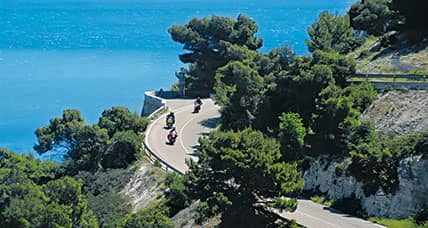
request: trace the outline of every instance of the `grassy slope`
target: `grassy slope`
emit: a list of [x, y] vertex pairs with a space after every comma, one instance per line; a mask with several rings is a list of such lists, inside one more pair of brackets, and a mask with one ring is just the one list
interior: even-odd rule
[[390, 48], [381, 48], [378, 50], [370, 50], [379, 40], [379, 38], [370, 36], [363, 45], [353, 52], [348, 55], [357, 60], [357, 70], [361, 72], [393, 73], [416, 73], [426, 75], [428, 75], [428, 42], [426, 41], [420, 44], [411, 46], [403, 46], [398, 50], [394, 50]]
[[410, 219], [402, 219], [400, 220], [396, 219], [376, 218], [370, 218], [369, 220], [375, 223], [383, 225], [387, 227], [388, 228], [428, 228], [428, 223], [421, 225], [416, 224], [414, 220]]

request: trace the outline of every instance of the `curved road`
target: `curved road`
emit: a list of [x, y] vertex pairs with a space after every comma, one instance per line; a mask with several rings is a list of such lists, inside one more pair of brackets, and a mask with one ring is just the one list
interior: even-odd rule
[[177, 171], [184, 174], [188, 169], [185, 160], [195, 158], [193, 155], [194, 146], [197, 144], [199, 137], [216, 127], [216, 123], [220, 116], [219, 109], [211, 99], [204, 99], [202, 108], [200, 113], [193, 114], [193, 100], [176, 99], [172, 100], [166, 100], [166, 104], [169, 110], [175, 112], [176, 122], [176, 129], [178, 133], [178, 137], [176, 143], [173, 145], [166, 144], [167, 140], [168, 129], [164, 129], [166, 121], [166, 116], [168, 113], [164, 114], [152, 122], [148, 127], [145, 140], [147, 146], [157, 157]]
[[[186, 160], [195, 158], [192, 154], [199, 137], [215, 128], [220, 116], [219, 111], [219, 107], [215, 105], [213, 101], [209, 99], [205, 99], [200, 113], [193, 115], [193, 100], [176, 99], [166, 100], [166, 106], [176, 114], [176, 128], [179, 135], [177, 141], [173, 146], [166, 144], [168, 130], [164, 129], [167, 114], [162, 115], [151, 123], [147, 128], [145, 141], [146, 145], [157, 157], [177, 171], [183, 173], [188, 171]], [[281, 215], [287, 218], [296, 220], [298, 223], [307, 227], [322, 228], [377, 228], [382, 226], [354, 217], [336, 212], [308, 200], [299, 200], [298, 207], [296, 211], [292, 213], [281, 213]]]

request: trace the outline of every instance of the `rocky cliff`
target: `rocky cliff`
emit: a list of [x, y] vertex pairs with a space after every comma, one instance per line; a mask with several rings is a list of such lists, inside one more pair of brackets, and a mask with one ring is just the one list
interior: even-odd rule
[[151, 202], [156, 199], [163, 194], [162, 186], [165, 178], [165, 172], [145, 161], [141, 161], [140, 163], [136, 165], [137, 169], [124, 188], [121, 193], [128, 197], [134, 211], [138, 211], [138, 210], [147, 206]]
[[373, 123], [376, 129], [377, 130], [385, 133], [400, 134], [408, 133], [417, 131], [418, 132], [428, 130], [428, 91], [390, 91], [392, 92], [385, 93], [370, 106], [363, 115], [363, 120], [367, 120]]
[[338, 175], [335, 168], [339, 165], [343, 165], [346, 161], [337, 162], [325, 160], [318, 160], [312, 163], [311, 167], [305, 172], [304, 176], [305, 184], [304, 189], [310, 191], [318, 191], [325, 194], [331, 199], [336, 200], [350, 197], [354, 197], [360, 199], [362, 208], [366, 211], [369, 216], [375, 216], [401, 218], [406, 218], [414, 215], [420, 210], [428, 205], [428, 160], [424, 160], [419, 156], [405, 159], [401, 161], [398, 169], [399, 177], [399, 187], [395, 194], [386, 194], [379, 190], [375, 195], [365, 196], [364, 192], [362, 188], [363, 184], [357, 181], [354, 177], [343, 174]]
[[[428, 160], [423, 159], [421, 155], [404, 159], [400, 161], [398, 169], [399, 181], [399, 189], [393, 194], [386, 194], [380, 190], [374, 195], [366, 196], [362, 188], [363, 183], [358, 182], [353, 176], [347, 176], [345, 172], [336, 172], [337, 167], [346, 167], [350, 160], [333, 161], [326, 159], [319, 159], [312, 162], [310, 167], [304, 174], [305, 185], [304, 189], [310, 191], [318, 191], [326, 195], [331, 199], [336, 200], [350, 197], [354, 197], [360, 199], [362, 208], [366, 211], [369, 216], [378, 216], [385, 217], [404, 218], [415, 215], [421, 209], [428, 206]], [[380, 96], [363, 115], [363, 119], [373, 123], [377, 131], [389, 134], [402, 134], [414, 132], [428, 131], [428, 91], [391, 91]]]

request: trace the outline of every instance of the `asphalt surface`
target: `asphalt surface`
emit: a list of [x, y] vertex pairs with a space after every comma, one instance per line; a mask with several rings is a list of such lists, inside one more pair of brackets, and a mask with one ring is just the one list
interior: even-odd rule
[[[172, 100], [167, 100], [167, 104], [168, 109], [174, 112], [176, 117], [176, 129], [178, 133], [177, 142], [173, 145], [167, 145], [167, 138], [168, 130], [164, 128], [166, 123], [166, 117], [167, 113], [159, 117], [150, 124], [146, 132], [146, 144], [157, 157], [181, 173], [188, 172], [188, 167], [186, 163], [186, 159], [196, 159], [192, 155], [194, 151], [194, 147], [198, 142], [198, 138], [212, 130], [216, 127], [220, 116], [219, 107], [215, 105], [213, 101], [208, 99], [203, 100], [203, 105], [200, 113], [192, 113], [193, 109], [193, 100], [176, 99]], [[332, 210], [309, 200], [299, 200], [298, 207], [296, 211], [292, 213], [281, 213], [281, 215], [289, 219], [293, 219], [303, 226], [312, 228], [378, 228], [382, 226]]]
[[309, 200], [298, 200], [298, 207], [296, 211], [292, 213], [281, 213], [282, 216], [287, 218], [296, 220], [297, 223], [306, 227], [315, 228], [379, 228], [383, 227], [383, 226], [358, 218], [345, 214], [339, 212], [319, 204], [313, 202]]
[[146, 133], [146, 144], [157, 157], [181, 173], [185, 173], [188, 169], [186, 162], [187, 159], [196, 159], [192, 155], [194, 151], [194, 146], [197, 145], [199, 137], [215, 128], [220, 116], [219, 109], [212, 100], [207, 99], [203, 100], [203, 104], [200, 113], [193, 113], [193, 100], [173, 99], [175, 100], [167, 100], [167, 108], [175, 113], [176, 124], [175, 124], [178, 137], [174, 145], [167, 144], [167, 137], [169, 130], [165, 129], [167, 113], [152, 122], [149, 126]]

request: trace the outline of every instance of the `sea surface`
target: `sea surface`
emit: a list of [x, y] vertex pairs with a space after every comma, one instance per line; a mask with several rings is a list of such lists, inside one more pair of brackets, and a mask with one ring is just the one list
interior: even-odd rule
[[125, 106], [134, 112], [140, 113], [143, 104], [144, 90], [167, 88], [175, 81], [174, 72], [182, 66], [177, 57], [183, 48], [171, 40], [167, 31], [172, 24], [182, 24], [194, 17], [202, 17], [211, 15], [236, 16], [242, 13], [255, 19], [259, 26], [259, 34], [264, 40], [263, 53], [281, 45], [290, 45], [299, 54], [308, 54], [304, 42], [307, 37], [306, 29], [317, 17], [320, 12], [327, 10], [338, 14], [342, 13], [352, 4], [353, 0], [170, 0], [0, 0], [0, 147], [5, 147], [20, 153], [34, 153], [32, 148], [36, 141], [34, 134], [35, 129], [47, 123], [52, 118], [61, 114], [62, 110], [72, 108], [79, 109], [88, 122], [95, 123], [103, 110], [113, 106]]

